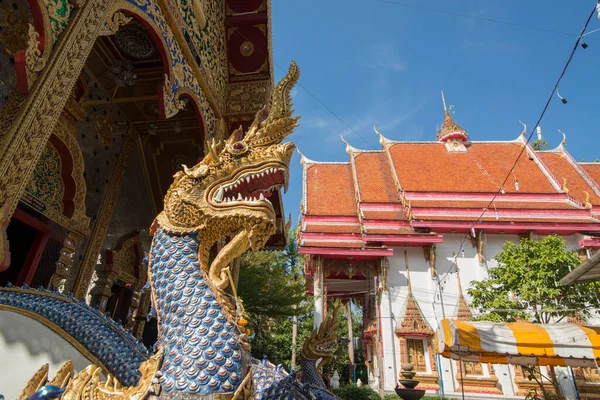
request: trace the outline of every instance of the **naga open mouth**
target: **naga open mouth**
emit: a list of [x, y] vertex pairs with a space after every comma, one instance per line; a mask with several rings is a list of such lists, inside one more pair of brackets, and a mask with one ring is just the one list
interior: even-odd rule
[[276, 166], [268, 166], [258, 171], [246, 172], [240, 175], [235, 181], [223, 184], [219, 188], [215, 190], [212, 199], [213, 203], [220, 205], [229, 205], [229, 203], [253, 203], [258, 206], [262, 202], [272, 205], [269, 198], [281, 188], [286, 186], [288, 173], [287, 168]]
[[316, 347], [317, 351], [322, 352], [328, 352], [332, 351], [332, 349], [333, 345], [337, 342], [334, 340], [320, 344], [316, 345]]

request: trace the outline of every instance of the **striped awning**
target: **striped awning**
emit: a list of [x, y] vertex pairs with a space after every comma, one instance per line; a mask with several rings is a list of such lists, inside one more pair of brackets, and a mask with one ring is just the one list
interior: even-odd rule
[[535, 324], [526, 322], [504, 323], [480, 322], [471, 322], [443, 319], [436, 333], [435, 340], [436, 352], [446, 357], [458, 360], [505, 364], [571, 366], [596, 367], [596, 361], [600, 359], [600, 336], [594, 328], [567, 323], [551, 324]]

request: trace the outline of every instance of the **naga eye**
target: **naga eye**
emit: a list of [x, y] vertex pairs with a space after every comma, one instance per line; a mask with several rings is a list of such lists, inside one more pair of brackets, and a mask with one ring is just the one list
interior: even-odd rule
[[244, 153], [248, 150], [247, 146], [244, 142], [240, 141], [237, 142], [230, 146], [230, 152], [236, 155], [238, 155]]

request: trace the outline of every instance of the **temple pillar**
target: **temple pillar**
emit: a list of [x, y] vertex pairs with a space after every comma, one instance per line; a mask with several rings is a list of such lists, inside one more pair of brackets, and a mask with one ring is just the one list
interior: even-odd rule
[[128, 318], [128, 323], [124, 326], [127, 328], [131, 328], [133, 329], [136, 323], [136, 318], [139, 310], [140, 300], [141, 295], [140, 294], [140, 287], [136, 287], [132, 294], [131, 300], [131, 304], [129, 310], [130, 318]]
[[99, 209], [97, 219], [95, 223], [75, 281], [73, 289], [74, 296], [79, 300], [85, 297], [96, 263], [97, 258], [101, 251], [118, 198], [126, 167], [128, 161], [133, 147], [134, 137], [137, 133], [133, 127], [130, 127], [123, 142], [118, 158], [111, 175], [106, 192]]
[[349, 381], [353, 383], [354, 365], [355, 362], [354, 357], [354, 347], [353, 326], [351, 304], [351, 299], [347, 303], [348, 327], [348, 345], [349, 367]]
[[56, 269], [49, 282], [49, 288], [59, 289], [62, 293], [64, 290], [64, 284], [66, 279], [73, 264], [73, 259], [77, 243], [83, 238], [81, 235], [75, 232], [71, 232], [65, 239], [63, 243], [63, 248], [61, 249], [59, 259], [56, 263]]
[[151, 302], [151, 294], [150, 289], [142, 294], [140, 299], [138, 308], [136, 313], [133, 319], [135, 322], [133, 326], [133, 334], [138, 340], [142, 336], [147, 319], [147, 315], [150, 310]]
[[0, 269], [10, 263], [10, 252], [6, 238], [6, 228], [28, 183], [32, 173], [60, 116], [98, 35], [104, 27], [102, 22], [107, 19], [108, 11], [112, 8], [113, 0], [87, 1], [73, 14], [61, 40], [53, 50], [44, 68], [40, 72], [27, 97], [16, 107], [4, 107], [0, 121], [0, 143], [3, 143], [3, 156], [0, 160]]
[[314, 275], [313, 281], [314, 289], [314, 328], [318, 328], [323, 321], [324, 317], [324, 301], [323, 278], [323, 261], [321, 257], [317, 256], [315, 260]]
[[92, 289], [90, 293], [92, 298], [91, 302], [91, 306], [99, 309], [104, 312], [106, 308], [107, 300], [111, 297], [112, 291], [111, 291], [114, 281], [114, 277], [111, 273], [111, 270], [102, 265], [97, 268], [97, 272], [98, 278], [95, 283], [95, 285]]

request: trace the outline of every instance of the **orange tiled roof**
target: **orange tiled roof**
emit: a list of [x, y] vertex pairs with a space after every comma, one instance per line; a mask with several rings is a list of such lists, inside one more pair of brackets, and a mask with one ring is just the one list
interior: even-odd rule
[[307, 177], [306, 189], [307, 205], [307, 215], [319, 215], [356, 216], [357, 211], [356, 207], [354, 187], [351, 168], [350, 164], [319, 164], [308, 165], [306, 173]]
[[397, 234], [405, 235], [416, 234], [413, 228], [409, 226], [406, 227], [403, 227], [395, 229], [391, 228], [371, 228], [365, 229], [365, 233], [373, 235], [399, 235]]
[[303, 247], [322, 247], [345, 248], [363, 248], [365, 244], [364, 242], [352, 242], [330, 241], [317, 241], [305, 240], [301, 243]]
[[358, 182], [361, 202], [389, 202], [387, 203], [397, 202], [397, 192], [390, 166], [385, 154], [382, 150], [381, 152], [366, 152], [356, 154], [354, 160], [356, 168], [356, 177]]
[[579, 165], [588, 175], [593, 180], [596, 185], [600, 186], [600, 163], [579, 163]]
[[[414, 214], [419, 212], [414, 209], [419, 208], [457, 208], [461, 209], [470, 208], [479, 208], [483, 209], [491, 205], [489, 201], [484, 201], [444, 200], [410, 200]], [[523, 201], [502, 201], [497, 198], [494, 202], [497, 209], [579, 209], [583, 208], [576, 206], [578, 205], [565, 201], [557, 202], [539, 202], [533, 201], [529, 202]]]
[[479, 220], [488, 222], [492, 222], [496, 221], [501, 222], [523, 222], [546, 223], [596, 223], [600, 222], [599, 220], [592, 217], [586, 218], [582, 218], [552, 217], [514, 217], [504, 218], [501, 216], [497, 219], [493, 216], [479, 218], [478, 216], [442, 216], [436, 215], [432, 216], [428, 215], [415, 215], [414, 220], [433, 221], [475, 221]]
[[556, 151], [552, 151], [548, 152], [538, 152], [539, 156], [556, 179], [563, 185], [563, 179], [566, 179], [566, 185], [568, 190], [568, 194], [583, 204], [586, 202], [586, 196], [585, 192], [589, 193], [590, 197], [590, 202], [593, 204], [600, 205], [600, 198], [594, 191], [577, 170], [573, 166], [562, 152]]
[[306, 225], [306, 227], [302, 232], [315, 233], [361, 233], [360, 225], [358, 223], [355, 225], [341, 225], [319, 224], [315, 224], [311, 223]]
[[406, 218], [403, 212], [398, 210], [380, 211], [362, 210], [363, 217], [364, 219], [383, 220], [396, 220], [400, 219], [405, 220]]
[[[473, 143], [468, 147], [466, 152], [449, 152], [443, 143], [427, 142], [429, 143], [391, 143], [389, 149], [394, 166], [402, 188], [407, 191], [496, 193], [503, 182], [522, 149], [524, 144], [517, 142], [507, 142]], [[528, 154], [524, 153], [520, 158], [513, 172], [519, 183], [519, 193], [556, 193], [557, 191], [535, 162], [529, 160]], [[517, 192], [514, 183], [514, 179], [509, 179], [504, 190], [509, 193]]]

